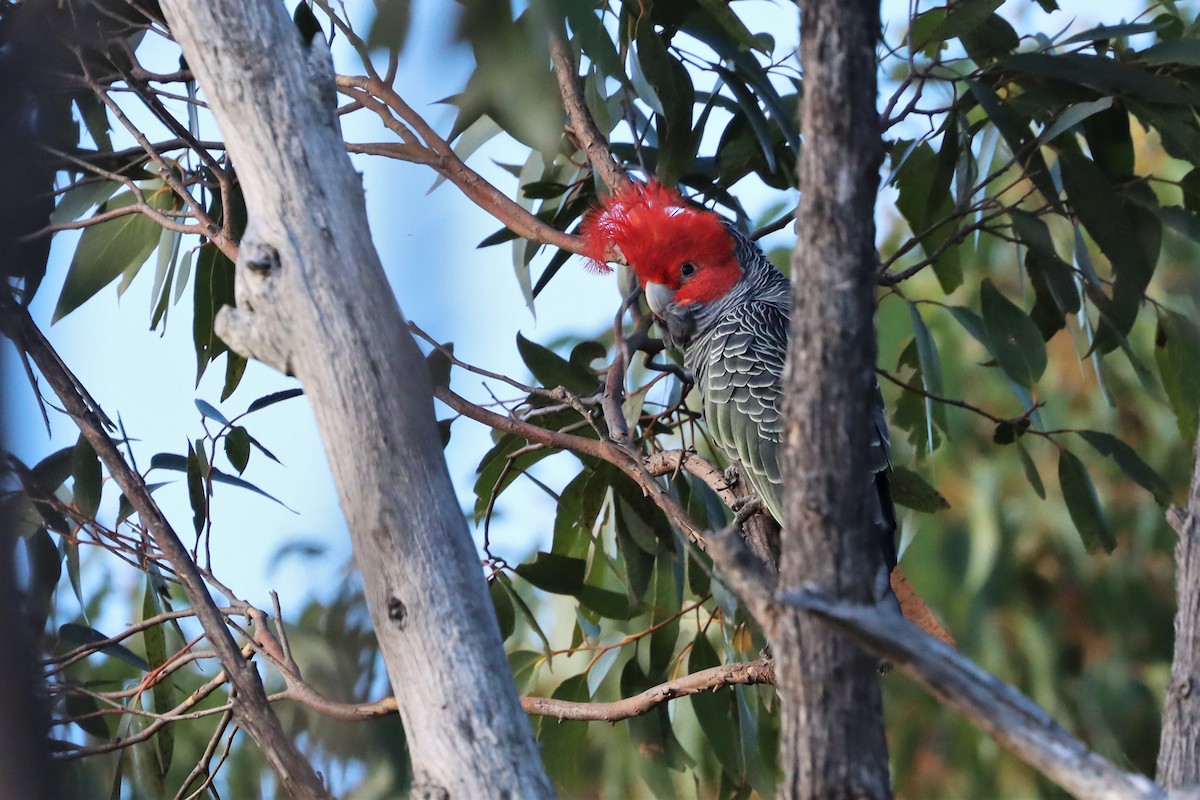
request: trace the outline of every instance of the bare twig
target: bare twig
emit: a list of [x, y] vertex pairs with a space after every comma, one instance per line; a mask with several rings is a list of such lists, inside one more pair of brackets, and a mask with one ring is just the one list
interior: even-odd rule
[[520, 236], [533, 242], [549, 244], [577, 254], [582, 248], [582, 241], [540, 220], [491, 184], [462, 161], [447, 142], [388, 85], [377, 79], [365, 76], [339, 76], [335, 79], [338, 89], [362, 102], [365, 95], [379, 98], [387, 106], [374, 108], [386, 125], [391, 115], [384, 112], [390, 110], [424, 141], [424, 152], [411, 159], [405, 156], [413, 152], [411, 146], [395, 150], [393, 156], [428, 164], [457, 186], [474, 202]]
[[588, 109], [579, 81], [577, 65], [567, 46], [563, 32], [556, 29], [550, 36], [550, 52], [554, 70], [573, 134], [594, 169], [612, 192], [630, 182], [624, 170], [613, 157], [605, 137], [598, 129]]

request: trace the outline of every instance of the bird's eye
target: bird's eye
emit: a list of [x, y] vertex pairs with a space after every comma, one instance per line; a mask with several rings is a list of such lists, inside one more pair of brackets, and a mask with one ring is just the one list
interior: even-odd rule
[[691, 277], [696, 271], [696, 266], [690, 262], [686, 262], [681, 265], [680, 272], [683, 277]]

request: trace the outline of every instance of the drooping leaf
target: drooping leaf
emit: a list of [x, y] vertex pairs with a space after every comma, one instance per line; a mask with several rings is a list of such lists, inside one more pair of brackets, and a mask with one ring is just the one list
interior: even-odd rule
[[273, 393], [257, 399], [250, 404], [245, 413], [251, 413], [279, 402], [303, 395], [303, 388], [294, 388]]
[[1091, 430], [1079, 430], [1078, 434], [1101, 454], [1112, 458], [1125, 474], [1152, 494], [1159, 505], [1166, 507], [1172, 501], [1170, 488], [1154, 469], [1150, 467], [1134, 449], [1112, 434]]
[[1155, 345], [1155, 357], [1163, 387], [1175, 416], [1181, 436], [1188, 446], [1195, 441], [1197, 434], [1197, 415], [1200, 410], [1200, 370], [1196, 370], [1195, 357], [1200, 351], [1200, 329], [1187, 317], [1169, 309], [1159, 313]]
[[[730, 689], [711, 692], [703, 692], [692, 695], [690, 700], [703, 733], [722, 768], [731, 779], [741, 782], [744, 771], [735, 699]], [[720, 665], [720, 660], [705, 631], [699, 631], [694, 639], [688, 659], [688, 672], [695, 673]]]
[[586, 566], [586, 560], [543, 552], [538, 552], [533, 562], [522, 563], [515, 568], [516, 574], [538, 588], [551, 593], [578, 597], [582, 590]]
[[195, 273], [193, 336], [197, 359], [197, 386], [209, 364], [228, 349], [215, 333], [214, 323], [217, 314], [223, 306], [235, 306], [234, 283], [235, 265], [210, 241], [199, 248]]
[[1046, 495], [1044, 485], [1036, 465], [1022, 442], [1017, 442], [1017, 446], [1025, 475], [1027, 480], [1039, 498], [1045, 499]]
[[[149, 670], [156, 670], [166, 662], [165, 632], [162, 625], [151, 625], [143, 630], [142, 635]], [[170, 767], [174, 751], [174, 731], [172, 725], [165, 725], [154, 736], [160, 778], [164, 778]], [[163, 715], [173, 708], [172, 698], [173, 678], [168, 674], [161, 676], [154, 682], [151, 695], [155, 712]], [[161, 610], [152, 580], [148, 580], [143, 594], [142, 621], [155, 617]]]
[[73, 495], [74, 503], [84, 518], [94, 519], [100, 504], [102, 487], [102, 473], [101, 464], [97, 455], [88, 440], [81, 434], [72, 454]]
[[1091, 552], [1099, 547], [1110, 553], [1116, 546], [1115, 537], [1083, 461], [1063, 447], [1060, 451], [1058, 472], [1060, 485], [1069, 514], [1079, 533], [1086, 549]]
[[588, 368], [583, 368], [563, 358], [547, 348], [529, 340], [517, 333], [517, 347], [523, 361], [542, 386], [553, 389], [561, 386], [577, 394], [588, 395], [595, 392], [599, 386], [599, 377]]
[[951, 127], [943, 138], [942, 151], [938, 154], [925, 142], [915, 143], [897, 142], [893, 149], [893, 159], [902, 151], [908, 155], [896, 171], [894, 182], [899, 191], [896, 204], [915, 235], [927, 257], [935, 258], [933, 266], [944, 291], [953, 292], [962, 282], [962, 271], [958, 248], [949, 247], [938, 255], [938, 251], [957, 231], [953, 194], [950, 190], [958, 149], [956, 128]]
[[375, 4], [377, 10], [375, 18], [372, 22], [367, 37], [368, 48], [381, 47], [391, 52], [400, 53], [403, 49], [411, 26], [412, 12], [412, 0], [382, 0]]
[[164, 453], [159, 453], [152, 457], [151, 464], [151, 469], [160, 469], [188, 473], [189, 469], [189, 461], [194, 462], [195, 468], [205, 470], [212, 481], [246, 489], [275, 502], [292, 512], [297, 513], [280, 500], [256, 486], [243, 479], [224, 472], [217, 468], [203, 464], [202, 451], [193, 450], [193, 457], [191, 458], [176, 454]]
[[[159, 244], [161, 228], [154, 220], [140, 213], [131, 213], [86, 227], [77, 246], [52, 318], [55, 322], [69, 314], [122, 274], [136, 272]], [[156, 210], [165, 211], [175, 207], [176, 194], [158, 180], [141, 188], [147, 204]], [[108, 200], [101, 208], [101, 212], [109, 212], [133, 206], [137, 201], [132, 192], [124, 192]]]
[[[910, 302], [909, 307], [914, 333], [914, 340], [920, 364], [921, 376], [925, 391], [939, 397], [945, 397], [940, 360], [935, 342], [916, 305]], [[936, 422], [943, 431], [949, 430], [945, 404], [926, 399], [926, 412], [931, 420]]]
[[896, 504], [922, 512], [931, 513], [950, 508], [949, 502], [919, 474], [903, 466], [894, 465], [889, 475], [892, 497]]
[[[104, 641], [111, 638], [92, 628], [74, 623], [68, 623], [61, 626], [58, 631], [59, 638], [66, 642], [76, 645], [89, 645]], [[150, 668], [146, 660], [137, 655], [120, 643], [105, 644], [99, 651], [126, 663], [143, 672], [147, 672]]]
[[1044, 342], [1039, 329], [1026, 313], [1002, 295], [988, 279], [981, 285], [981, 304], [982, 320], [990, 351], [1007, 376], [1018, 385], [1028, 389], [1040, 378], [1047, 365], [1047, 356]]
[[244, 471], [248, 463], [251, 449], [251, 438], [247, 430], [241, 426], [233, 426], [224, 437], [224, 451], [231, 464], [239, 475]]

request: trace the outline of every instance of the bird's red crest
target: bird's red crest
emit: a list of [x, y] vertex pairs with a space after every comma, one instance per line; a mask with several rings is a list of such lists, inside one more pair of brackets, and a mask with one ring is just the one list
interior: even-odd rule
[[[718, 282], [722, 293], [741, 275], [733, 254], [734, 242], [719, 216], [713, 212], [689, 205], [678, 192], [652, 180], [646, 184], [631, 183], [604, 200], [603, 204], [585, 217], [580, 233], [585, 242], [584, 254], [589, 260], [588, 268], [602, 272], [609, 272], [608, 261], [623, 261], [633, 270], [642, 283], [654, 282], [678, 289], [680, 285], [679, 269], [681, 260], [688, 260], [700, 265], [709, 265], [704, 283], [715, 289]], [[695, 300], [706, 300], [711, 298], [698, 296]]]

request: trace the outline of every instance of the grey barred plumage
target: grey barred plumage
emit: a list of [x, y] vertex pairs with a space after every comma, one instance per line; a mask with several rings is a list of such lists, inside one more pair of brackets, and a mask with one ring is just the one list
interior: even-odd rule
[[[685, 367], [691, 372], [701, 399], [703, 416], [713, 441], [739, 469], [775, 520], [783, 520], [782, 445], [782, 380], [787, 352], [790, 311], [790, 281], [770, 261], [759, 246], [730, 223], [724, 223], [736, 243], [735, 252], [743, 277], [725, 294], [709, 303], [670, 304], [657, 314], [665, 327], [667, 343], [683, 352]], [[868, 495], [879, 500], [873, 506], [873, 515], [889, 569], [895, 566], [895, 514], [888, 487], [890, 444], [882, 397], [877, 388], [872, 417], [872, 486]]]

